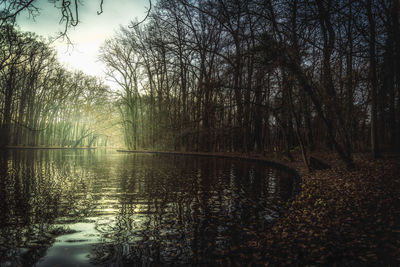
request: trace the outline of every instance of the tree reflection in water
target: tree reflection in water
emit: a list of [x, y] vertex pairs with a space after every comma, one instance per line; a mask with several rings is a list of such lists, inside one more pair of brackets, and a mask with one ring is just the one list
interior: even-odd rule
[[263, 230], [282, 210], [283, 204], [292, 196], [295, 186], [290, 174], [266, 166], [262, 164], [229, 159], [170, 155], [130, 154], [119, 154], [114, 152], [53, 150], [55, 151], [11, 151], [0, 158], [0, 209], [1, 214], [0, 265], [9, 263], [13, 266], [28, 265], [49, 266], [66, 255], [60, 255], [59, 251], [70, 251], [70, 264], [112, 266], [122, 266], [132, 264], [145, 266], [169, 264], [208, 265], [223, 265], [239, 261], [237, 247], [248, 247], [240, 253], [251, 253], [259, 248], [249, 245], [257, 237], [257, 233]]

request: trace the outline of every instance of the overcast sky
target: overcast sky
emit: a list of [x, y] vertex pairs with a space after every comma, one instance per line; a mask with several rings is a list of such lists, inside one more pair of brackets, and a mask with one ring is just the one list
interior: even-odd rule
[[[83, 0], [79, 10], [79, 18], [80, 22], [77, 27], [69, 29], [68, 34], [74, 46], [69, 46], [66, 42], [58, 41], [53, 44], [57, 51], [60, 61], [71, 69], [78, 69], [88, 74], [104, 77], [104, 66], [97, 60], [99, 48], [106, 39], [112, 37], [113, 33], [122, 25], [126, 26], [131, 21], [136, 18], [140, 20], [144, 18], [149, 4], [148, 0], [104, 0], [102, 15], [96, 15], [100, 8], [100, 0]], [[36, 6], [40, 8], [40, 13], [35, 19], [29, 18], [26, 13], [19, 16], [17, 22], [23, 31], [32, 31], [44, 37], [53, 37], [63, 30], [63, 25], [59, 25], [60, 17], [60, 12], [47, 0], [36, 0]]]

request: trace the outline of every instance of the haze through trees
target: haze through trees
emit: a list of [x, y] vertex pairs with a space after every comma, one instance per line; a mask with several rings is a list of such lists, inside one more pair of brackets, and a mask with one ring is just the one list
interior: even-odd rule
[[[135, 23], [121, 28], [114, 38], [104, 43], [100, 58], [107, 66], [107, 76], [120, 87], [112, 98], [101, 82], [78, 73], [70, 73], [53, 62], [54, 54], [43, 41], [29, 34], [4, 31], [8, 26], [3, 24], [1, 42], [2, 142], [9, 144], [51, 142], [63, 145], [79, 146], [84, 139], [87, 146], [94, 131], [86, 128], [91, 118], [74, 120], [74, 114], [82, 114], [83, 107], [90, 114], [96, 107], [107, 104], [116, 108], [123, 129], [125, 145], [130, 149], [176, 150], [197, 151], [284, 152], [289, 159], [293, 150], [301, 150], [305, 164], [309, 166], [309, 153], [316, 149], [334, 150], [349, 168], [353, 167], [352, 152], [370, 149], [377, 158], [382, 150], [400, 150], [400, 39], [399, 4], [397, 0], [363, 1], [349, 1], [325, 0], [318, 1], [282, 0], [263, 1], [189, 0], [159, 1], [154, 5], [145, 23]], [[74, 138], [66, 132], [73, 132]]]
[[308, 153], [316, 148], [334, 149], [349, 168], [353, 167], [352, 152], [369, 149], [378, 157], [380, 149], [398, 150], [400, 131], [400, 62], [399, 5], [397, 0], [371, 1], [338, 1], [332, 0], [316, 1], [282, 0], [272, 1], [201, 1], [177, 0], [158, 2], [146, 24], [122, 27], [115, 37], [104, 45], [101, 58], [108, 66], [108, 75], [121, 86], [119, 106], [125, 129], [125, 143], [131, 149], [165, 149], [199, 151], [284, 151], [290, 159], [292, 150], [302, 150], [304, 161], [308, 165]]
[[9, 26], [0, 27], [1, 32], [0, 57], [0, 147], [9, 145], [18, 146], [74, 147], [100, 145], [105, 145], [109, 137], [113, 113], [105, 113], [103, 109], [107, 108], [112, 111], [109, 93], [109, 88], [96, 78], [88, 76], [80, 72], [72, 72], [67, 70], [58, 63], [54, 52], [45, 41], [31, 33], [24, 33]]

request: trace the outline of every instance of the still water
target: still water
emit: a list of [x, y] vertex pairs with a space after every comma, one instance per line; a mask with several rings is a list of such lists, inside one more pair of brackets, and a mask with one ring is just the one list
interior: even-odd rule
[[258, 235], [278, 217], [298, 186], [293, 175], [261, 163], [221, 158], [186, 156], [123, 153], [107, 150], [10, 150], [0, 152], [0, 266], [153, 266], [176, 265], [227, 265], [240, 262], [240, 253], [252, 253], [260, 248], [257, 242]]

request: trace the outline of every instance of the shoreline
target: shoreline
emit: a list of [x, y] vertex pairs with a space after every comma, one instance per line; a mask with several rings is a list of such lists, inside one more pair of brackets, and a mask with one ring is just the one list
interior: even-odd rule
[[[311, 155], [329, 164], [332, 168], [308, 172], [304, 165], [300, 153], [293, 153], [294, 161], [290, 163], [288, 159], [249, 154], [224, 152], [211, 153], [193, 152], [145, 151], [118, 150], [119, 152], [132, 153], [167, 154], [199, 156], [207, 156], [260, 161], [293, 170], [301, 177], [301, 191], [294, 196], [294, 200], [286, 211], [267, 229], [257, 234], [257, 238], [250, 240], [247, 246], [237, 248], [234, 252], [245, 251], [250, 253], [239, 253], [236, 259], [238, 263], [245, 258], [256, 266], [278, 266], [287, 265], [302, 266], [306, 265], [329, 266], [400, 266], [400, 153], [387, 153], [382, 159], [372, 160], [369, 153], [354, 153], [354, 160], [356, 164], [356, 170], [348, 171], [334, 153], [319, 151]], [[262, 252], [256, 252], [256, 248], [262, 248]]]
[[192, 152], [170, 151], [155, 151], [137, 150], [139, 151], [131, 150], [124, 150], [118, 149], [115, 151], [123, 153], [158, 154], [190, 156], [214, 157], [219, 158], [223, 158], [243, 160], [247, 160], [256, 162], [260, 162], [264, 163], [281, 168], [293, 173], [301, 178], [301, 176], [296, 169], [288, 165], [274, 159], [269, 158], [264, 156], [253, 154], [247, 154], [232, 152]]
[[[293, 153], [294, 161], [290, 162], [286, 157], [279, 158], [272, 154], [263, 155], [254, 153], [220, 152], [209, 153], [205, 152], [158, 151], [139, 150], [137, 151], [109, 148], [122, 153], [137, 153], [200, 156], [252, 161], [263, 163], [292, 172], [300, 179], [299, 190], [295, 189], [292, 199], [284, 209], [283, 213], [269, 226], [263, 230], [258, 232], [242, 245], [230, 249], [227, 253], [232, 256], [231, 260], [238, 263], [243, 262], [249, 262], [251, 266], [366, 266], [400, 266], [400, 153], [385, 153], [382, 158], [373, 160], [369, 153], [354, 153], [354, 160], [356, 164], [356, 169], [349, 172], [333, 152], [317, 151], [310, 155], [330, 165], [330, 169], [318, 170], [308, 172], [304, 165], [300, 153]], [[30, 147], [6, 147], [10, 149], [95, 149], [91, 148]]]
[[7, 146], [1, 149], [11, 149], [30, 150], [36, 150], [34, 149], [43, 150], [62, 149], [97, 149], [97, 147], [79, 147], [75, 148], [71, 147], [42, 147], [24, 146]]

